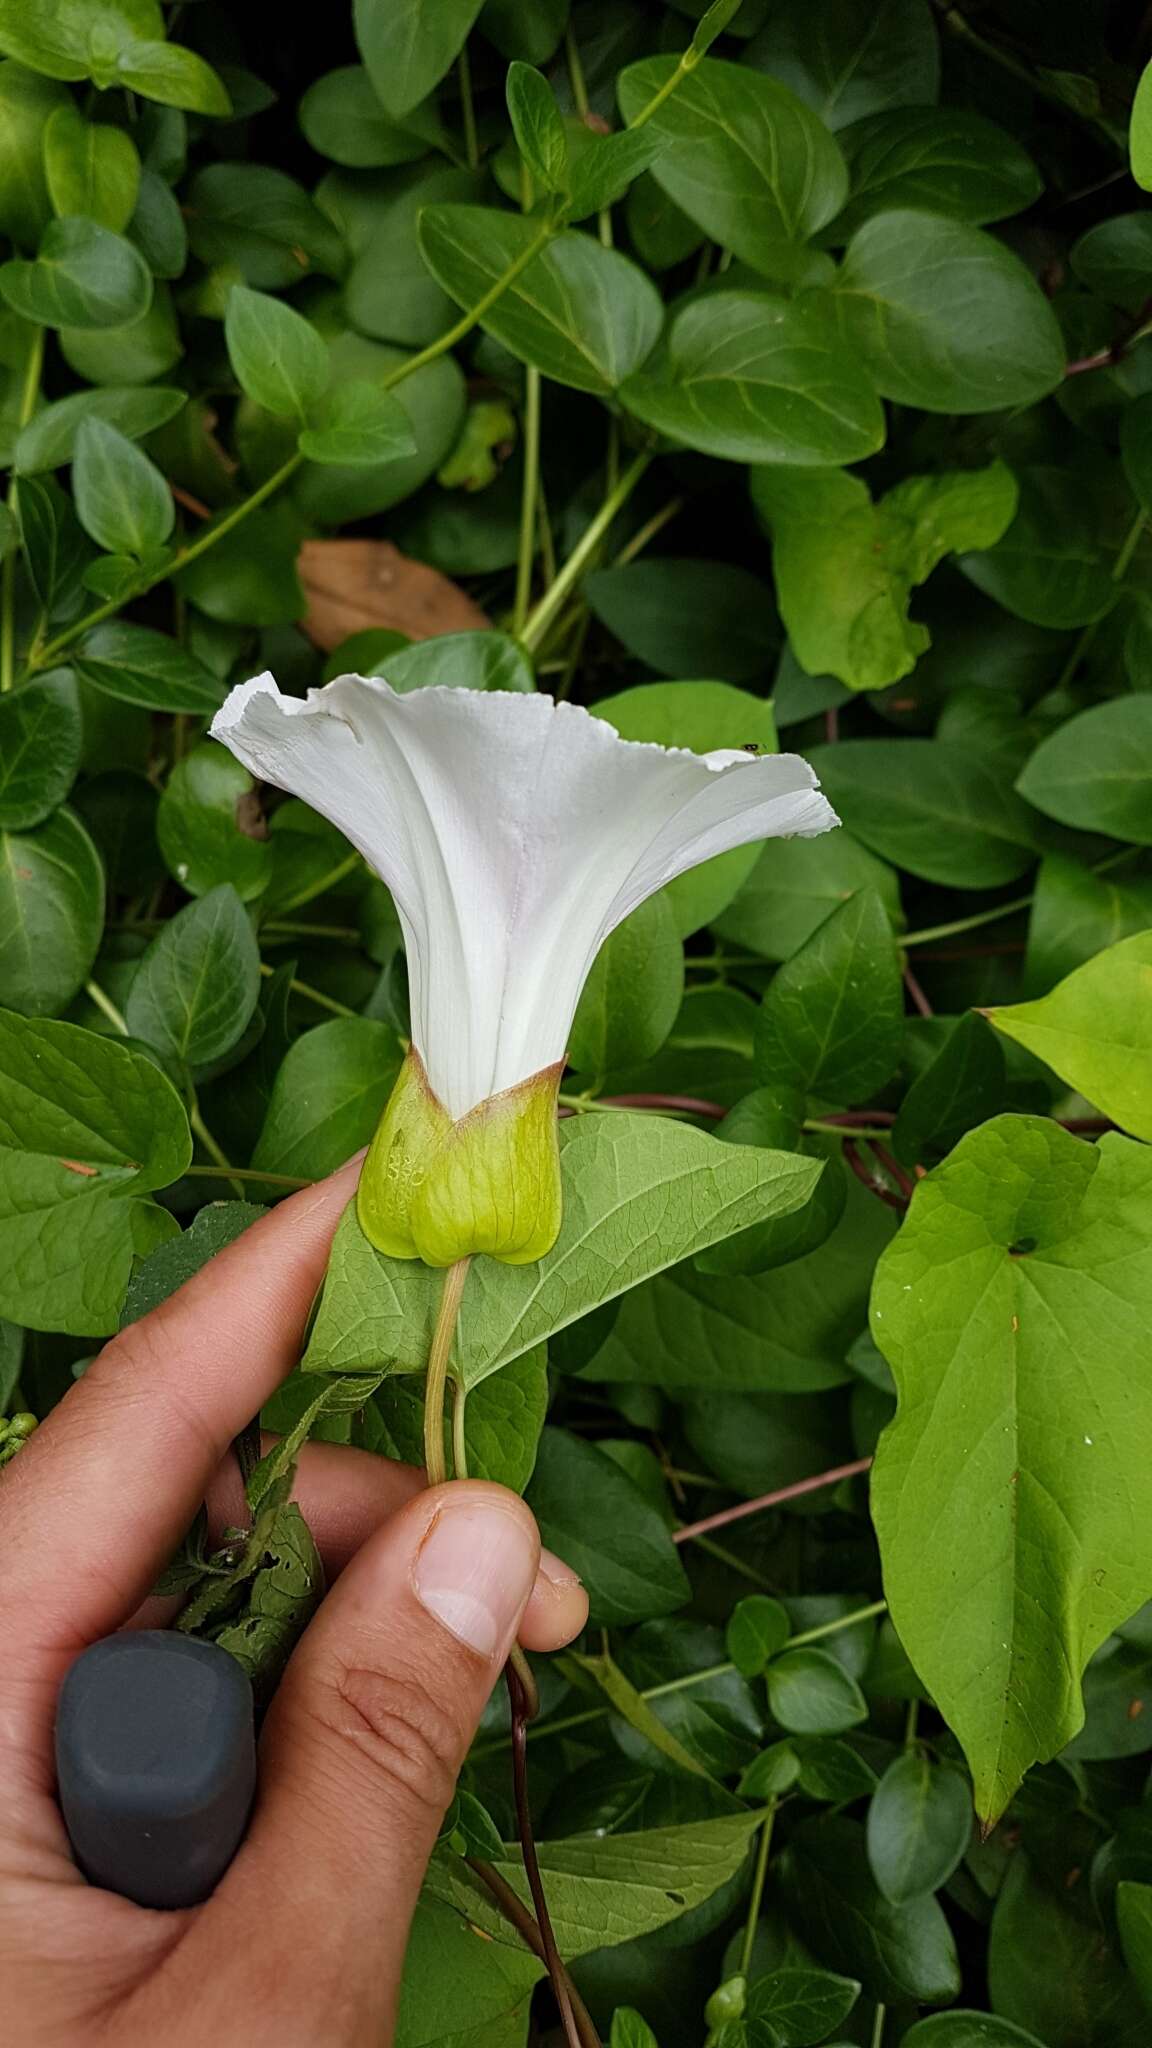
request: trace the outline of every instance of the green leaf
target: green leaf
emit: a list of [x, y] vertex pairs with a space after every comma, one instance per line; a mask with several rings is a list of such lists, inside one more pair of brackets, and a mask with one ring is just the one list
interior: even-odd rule
[[1152, 253], [1152, 218], [1145, 212], [1118, 214], [1100, 222], [1075, 242], [1070, 252], [1070, 265], [1075, 276], [1093, 293], [1133, 314], [1138, 312], [1146, 296], [1149, 258]]
[[118, 127], [88, 123], [73, 102], [59, 106], [45, 125], [43, 141], [45, 174], [53, 209], [58, 216], [85, 216], [117, 234], [126, 228], [135, 210], [141, 175], [140, 157], [130, 136]]
[[79, 428], [85, 419], [93, 417], [103, 420], [133, 441], [144, 437], [171, 419], [187, 402], [187, 393], [176, 388], [115, 386], [79, 391], [44, 407], [18, 435], [14, 453], [14, 469], [23, 476], [61, 467], [73, 459]]
[[35, 594], [46, 616], [55, 616], [70, 609], [78, 599], [83, 573], [91, 552], [76, 516], [71, 501], [53, 480], [26, 479], [19, 491], [19, 512], [27, 572]]
[[[467, 1471], [472, 1478], [486, 1479], [522, 1493], [531, 1477], [546, 1416], [549, 1394], [546, 1346], [539, 1345], [485, 1380], [467, 1394], [464, 1427]], [[417, 1467], [424, 1463], [424, 1383], [409, 1377], [391, 1376], [372, 1394], [371, 1419], [381, 1432], [379, 1439], [371, 1438], [372, 1449]], [[451, 1454], [451, 1422], [445, 1418], [445, 1455]]]
[[835, 1658], [817, 1647], [786, 1650], [769, 1663], [766, 1676], [770, 1709], [777, 1722], [789, 1732], [804, 1735], [836, 1735], [866, 1719], [868, 1708], [860, 1689]]
[[567, 189], [569, 173], [569, 151], [566, 131], [552, 90], [542, 73], [530, 65], [517, 61], [509, 67], [506, 80], [507, 107], [517, 148], [532, 179], [543, 193], [562, 193]]
[[[794, 1396], [843, 1384], [849, 1374], [844, 1355], [863, 1322], [874, 1262], [894, 1231], [894, 1215], [852, 1179], [842, 1220], [818, 1248], [790, 1263], [784, 1274], [711, 1277], [686, 1265], [638, 1290], [625, 1302], [604, 1345], [580, 1376], [610, 1382], [655, 1384], [678, 1390], [681, 1397], [713, 1398], [717, 1393], [765, 1390]], [[737, 1435], [756, 1475], [746, 1489], [750, 1495], [821, 1468], [811, 1462], [778, 1477], [764, 1473], [766, 1446], [748, 1441], [748, 1421], [740, 1422]]]
[[416, 454], [417, 444], [409, 417], [399, 398], [378, 389], [366, 380], [357, 379], [341, 385], [320, 402], [311, 422], [300, 435], [299, 452], [313, 461], [371, 467]]
[[439, 635], [389, 655], [374, 672], [385, 673], [391, 686], [400, 692], [432, 685], [489, 690], [497, 689], [530, 692], [536, 687], [531, 665], [519, 644], [504, 633], [488, 630]]
[[136, 206], [127, 229], [128, 237], [140, 251], [154, 276], [163, 279], [175, 279], [181, 276], [186, 266], [188, 254], [188, 237], [184, 218], [177, 199], [163, 179], [152, 169], [143, 167]]
[[1067, 973], [1123, 938], [1152, 927], [1152, 877], [1143, 871], [1096, 873], [1066, 855], [1047, 855], [1037, 873], [1029, 926], [1024, 980], [1027, 993], [1044, 994]]
[[[85, 637], [71, 662], [78, 675], [103, 694], [139, 708], [210, 717], [221, 703], [225, 691], [211, 671], [165, 634], [116, 620], [94, 629]], [[22, 499], [27, 486], [21, 486]]]
[[524, 2048], [533, 1988], [547, 1969], [524, 1948], [496, 1938], [448, 1905], [424, 1893], [418, 1901], [407, 1945], [394, 2048], [499, 2048]]
[[150, 1045], [180, 1074], [216, 1063], [238, 1043], [254, 1012], [259, 994], [259, 954], [252, 926], [233, 887], [223, 884], [176, 914], [149, 945], [130, 988], [125, 1014], [132, 1033]]
[[1152, 1885], [1128, 1881], [1118, 1885], [1116, 1900], [1117, 1921], [1125, 1960], [1146, 2005], [1152, 2011]]
[[69, 97], [60, 86], [8, 60], [0, 63], [0, 134], [4, 140], [0, 156], [0, 228], [20, 249], [34, 248], [53, 214], [43, 164], [43, 135], [48, 118], [58, 109], [70, 104]]
[[175, 507], [167, 482], [155, 465], [126, 437], [106, 421], [92, 414], [81, 422], [77, 433], [72, 478], [77, 512], [82, 525], [98, 545], [112, 553], [141, 557], [166, 543], [174, 525]]
[[664, 1043], [674, 1026], [684, 994], [684, 957], [671, 904], [663, 893], [646, 901], [615, 930], [600, 949], [584, 987], [569, 1036], [568, 1058], [573, 1065], [594, 1075], [606, 1073], [615, 1065], [646, 1059]]
[[229, 295], [225, 319], [225, 336], [229, 358], [241, 387], [250, 398], [276, 416], [302, 419], [323, 395], [329, 381], [329, 361], [324, 342], [310, 322], [283, 301], [236, 284]]
[[0, 294], [14, 312], [26, 319], [45, 326], [84, 329], [115, 328], [144, 318], [152, 299], [152, 278], [142, 257], [129, 241], [88, 219], [55, 219], [45, 228], [35, 260], [14, 259], [0, 266]]
[[948, 553], [993, 545], [1012, 522], [1017, 496], [1013, 474], [999, 461], [984, 469], [906, 478], [874, 505], [864, 481], [846, 474], [812, 475], [768, 468], [752, 472], [754, 505], [772, 531], [774, 567], [780, 608], [796, 658], [811, 675], [832, 674], [854, 690], [880, 689], [908, 674], [931, 642], [927, 627], [909, 620], [910, 595]]
[[815, 1946], [824, 1961], [862, 1981], [865, 1991], [881, 2003], [950, 2003], [960, 1990], [960, 1974], [953, 1938], [942, 1909], [933, 1897], [919, 1898], [894, 1907], [880, 1893], [868, 1867], [863, 1827], [838, 1815], [803, 1823], [795, 1832], [779, 1864], [785, 1906], [801, 1937]]
[[191, 247], [205, 264], [239, 270], [246, 285], [269, 292], [295, 284], [314, 270], [335, 278], [341, 275], [347, 258], [342, 239], [330, 220], [296, 181], [279, 170], [258, 163], [210, 163], [197, 172], [185, 197]]
[[622, 1625], [673, 1612], [689, 1598], [688, 1581], [664, 1519], [614, 1462], [593, 1445], [562, 1430], [546, 1428], [541, 1437], [535, 1468], [526, 1496], [540, 1527], [542, 1541], [580, 1574], [589, 1598], [593, 1624], [605, 1627]]
[[[621, 634], [629, 648], [660, 667], [679, 648], [686, 666], [745, 679], [763, 671], [769, 634], [774, 632], [766, 589], [757, 580], [727, 565], [664, 559], [599, 573], [585, 587], [594, 611]], [[760, 752], [778, 751], [771, 703], [721, 682], [646, 684], [597, 701], [593, 709], [626, 739], [688, 748], [697, 752], [753, 746]], [[757, 848], [735, 848], [674, 879], [663, 891], [671, 905], [679, 937], [686, 937], [712, 921], [754, 867]]]
[[220, 77], [204, 59], [192, 50], [160, 40], [147, 39], [131, 42], [119, 52], [116, 65], [118, 82], [148, 99], [203, 115], [226, 119], [233, 113], [231, 98]]
[[878, 1267], [872, 1302], [872, 1333], [895, 1374], [901, 1407], [881, 1441], [872, 1480], [872, 1501], [894, 1623], [913, 1663], [966, 1751], [982, 1817], [998, 1817], [1030, 1764], [1055, 1755], [1082, 1725], [1079, 1676], [1095, 1647], [1145, 1598], [1152, 1557], [1128, 1504], [1142, 1481], [1152, 1423], [1143, 1391], [1146, 1349], [1136, 1303], [1151, 1283], [1152, 1161], [1142, 1146], [1112, 1135], [1093, 1148], [1044, 1120], [1009, 1115], [974, 1130], [916, 1189], [904, 1226]]
[[711, 922], [717, 934], [739, 949], [748, 948], [768, 961], [786, 961], [812, 936], [832, 910], [864, 888], [879, 894], [891, 926], [902, 924], [898, 876], [842, 828], [813, 840], [768, 840], [759, 851], [749, 876], [729, 905]]
[[391, 1026], [364, 1018], [335, 1018], [308, 1031], [291, 1047], [277, 1073], [265, 1121], [252, 1158], [252, 1167], [317, 1180], [334, 1170], [371, 1139], [400, 1069], [404, 1051]]
[[[569, 166], [565, 218], [578, 221], [617, 202], [649, 167], [664, 146], [662, 138], [648, 127], [590, 139]], [[637, 244], [639, 254], [648, 263], [646, 254]]]
[[598, 1684], [616, 1712], [632, 1732], [640, 1737], [643, 1744], [656, 1750], [679, 1770], [693, 1775], [707, 1777], [708, 1771], [665, 1725], [657, 1712], [636, 1688], [609, 1655], [590, 1656], [568, 1652], [571, 1665]]
[[1129, 128], [1129, 150], [1132, 174], [1136, 183], [1144, 190], [1152, 190], [1152, 64], [1148, 64], [1142, 71], [1132, 106]]
[[780, 1602], [768, 1596], [757, 1594], [740, 1599], [727, 1625], [726, 1646], [729, 1657], [744, 1677], [751, 1678], [759, 1676], [769, 1661], [783, 1648], [791, 1632], [791, 1626], [787, 1612]]
[[632, 2008], [620, 2007], [613, 2013], [608, 2048], [660, 2048], [657, 2038], [642, 2016]]
[[980, 225], [1007, 217], [1031, 205], [1040, 194], [1043, 182], [1030, 156], [1006, 131], [967, 109], [911, 106], [878, 113], [854, 123], [839, 136], [851, 174], [851, 195], [834, 228], [845, 237], [872, 216], [892, 208], [915, 209]]
[[[699, 1131], [663, 1118], [622, 1113], [582, 1115], [563, 1124], [559, 1138], [564, 1181], [564, 1221], [555, 1247], [539, 1264], [518, 1268], [481, 1261], [471, 1271], [461, 1313], [455, 1357], [469, 1386], [624, 1290], [749, 1222], [799, 1206], [811, 1192], [819, 1168], [811, 1160], [744, 1147], [721, 1146]], [[386, 1260], [370, 1248], [350, 1208], [339, 1228], [304, 1369], [331, 1372], [373, 1371], [385, 1358], [393, 1371], [423, 1371], [440, 1291], [436, 1275], [413, 1263]]]
[[160, 1213], [136, 1198], [179, 1177], [192, 1155], [186, 1112], [169, 1083], [146, 1056], [118, 1042], [60, 1022], [35, 1021], [0, 1011], [0, 1205], [7, 1251], [0, 1278], [0, 1312], [28, 1327], [97, 1336], [114, 1332], [133, 1257], [135, 1218]]
[[798, 1092], [783, 1086], [752, 1089], [716, 1128], [716, 1136], [724, 1142], [781, 1146], [825, 1161], [825, 1169], [809, 1202], [791, 1216], [752, 1226], [696, 1256], [696, 1267], [704, 1273], [744, 1275], [760, 1272], [796, 1261], [823, 1244], [841, 1220], [847, 1195], [847, 1180], [842, 1168], [839, 1141], [824, 1134], [802, 1135], [804, 1097]]
[[[554, 237], [524, 268], [481, 319], [482, 327], [515, 355], [562, 385], [603, 396], [615, 391], [647, 357], [659, 335], [663, 315], [658, 293], [646, 276], [626, 258], [585, 235], [567, 231]], [[433, 204], [420, 215], [418, 240], [432, 275], [461, 306], [472, 309], [538, 239], [539, 221], [488, 208]]]
[[1099, 538], [1099, 525], [1074, 478], [1064, 470], [1037, 467], [1021, 471], [1019, 508], [1003, 538], [986, 552], [967, 554], [959, 565], [972, 583], [1016, 616], [1046, 627], [1069, 628], [1096, 622], [1112, 607], [1117, 595], [1111, 561]]
[[51, 1015], [65, 1008], [89, 975], [99, 945], [104, 915], [104, 877], [100, 858], [86, 830], [71, 811], [61, 807], [33, 831], [0, 833], [0, 999], [6, 1007], [30, 1016]]
[[[736, 1813], [717, 1818], [624, 1833], [542, 1842], [538, 1857], [558, 1947], [569, 1961], [597, 1949], [630, 1941], [667, 1924], [713, 1896], [742, 1869], [752, 1836], [762, 1821], [760, 1813]], [[497, 1916], [488, 1895], [461, 1865], [446, 1865], [437, 1857], [430, 1868], [430, 1887], [434, 1895], [452, 1900], [459, 1910], [501, 1943], [512, 1938], [505, 1922]], [[531, 1898], [519, 1859], [495, 1867], [524, 1903]]]
[[121, 1329], [157, 1308], [220, 1251], [227, 1247], [267, 1211], [262, 1205], [241, 1201], [212, 1202], [197, 1213], [189, 1228], [159, 1246], [136, 1268], [128, 1285], [120, 1321]]
[[353, 0], [353, 20], [357, 46], [382, 102], [393, 113], [400, 116], [416, 105], [443, 78], [464, 46], [482, 0]]
[[1046, 2048], [1034, 2034], [1028, 2033], [1011, 2022], [983, 2012], [954, 2010], [919, 2020], [904, 2037], [903, 2048]]
[[831, 297], [845, 342], [858, 351], [883, 396], [933, 412], [985, 412], [1032, 404], [1058, 386], [1064, 377], [1065, 351], [1059, 327], [1047, 299], [1017, 257], [991, 235], [942, 216], [898, 208], [868, 221], [851, 240]]
[[926, 0], [821, 0], [817, 10], [799, 0], [784, 0], [772, 10], [767, 25], [748, 47], [748, 61], [776, 77], [802, 99], [832, 130], [891, 108], [928, 105], [938, 98], [939, 60], [935, 27]]
[[896, 1759], [889, 1767], [871, 1801], [867, 1819], [867, 1848], [871, 1870], [882, 1893], [893, 1905], [934, 1892], [945, 1884], [967, 1852], [973, 1829], [972, 1803], [968, 1785], [960, 1773], [946, 1764], [935, 1764], [915, 1748]]
[[1013, 792], [1002, 762], [956, 743], [909, 738], [897, 740], [850, 740], [809, 751], [826, 795], [851, 833], [874, 852], [922, 878], [949, 888], [991, 889], [1015, 880], [1034, 863], [1033, 828], [1027, 808]]
[[1152, 975], [1152, 931], [1143, 931], [1107, 949], [1072, 972], [1049, 993], [1031, 1002], [991, 1009], [984, 1013], [997, 1030], [1026, 1048], [1121, 1127], [1152, 1142], [1152, 1005], [1148, 1002]]
[[808, 2048], [827, 2039], [830, 2033], [852, 2011], [860, 1992], [859, 1982], [820, 1970], [784, 1967], [757, 1979], [750, 1987], [745, 2015], [751, 2048]]
[[175, 764], [160, 798], [156, 822], [157, 836], [168, 870], [189, 894], [201, 896], [224, 882], [230, 882], [243, 902], [260, 895], [267, 883], [272, 851], [266, 837], [256, 837], [242, 828], [241, 817], [243, 807], [251, 807], [254, 785], [251, 775], [230, 753], [210, 740], [200, 743]]
[[1152, 696], [1133, 694], [1090, 707], [1056, 728], [1031, 756], [1016, 784], [1021, 794], [1038, 809], [1063, 823], [1142, 845], [1152, 845]]
[[885, 435], [884, 413], [871, 379], [839, 337], [825, 306], [736, 290], [709, 292], [676, 311], [657, 351], [621, 388], [621, 402], [642, 420], [675, 441], [715, 456], [754, 463], [824, 465], [857, 461], [881, 448]]
[[741, 1797], [759, 1800], [774, 1799], [792, 1788], [798, 1781], [800, 1768], [798, 1753], [791, 1743], [782, 1740], [772, 1744], [757, 1756], [741, 1775], [738, 1788]]
[[[1012, 1858], [993, 1913], [988, 1956], [989, 1987], [994, 2011], [1023, 2030], [1026, 2044], [1034, 2030], [1044, 2048], [1145, 2048], [1148, 2015], [1095, 1915], [1043, 1878], [1023, 1851]], [[1010, 2034], [1004, 2048], [1017, 2048]], [[990, 2048], [1002, 2048], [993, 2033]], [[944, 2048], [955, 2048], [944, 2035]]]
[[378, 168], [407, 163], [424, 156], [439, 132], [433, 102], [427, 110], [415, 106], [401, 123], [390, 115], [375, 90], [365, 67], [345, 65], [314, 80], [303, 94], [297, 112], [302, 131], [313, 148], [336, 163], [353, 168]]
[[102, 328], [66, 326], [60, 336], [61, 353], [74, 373], [94, 383], [110, 385], [143, 384], [168, 374], [184, 352], [168, 286], [158, 282], [154, 286], [148, 311], [125, 324]]
[[[848, 181], [844, 160], [826, 128], [794, 94], [768, 77], [743, 67], [705, 58], [654, 112], [647, 124], [665, 144], [652, 166], [652, 175], [669, 196], [716, 241], [757, 270], [786, 282], [804, 265], [806, 241], [835, 216], [847, 195]], [[626, 68], [616, 88], [624, 119], [631, 122], [676, 72], [678, 58], [654, 55]]]
[[833, 912], [791, 959], [779, 968], [764, 999], [758, 1021], [756, 1047], [757, 1068], [764, 1082], [793, 1087], [810, 1096], [846, 1105], [872, 1097], [891, 1075], [899, 1060], [903, 1038], [903, 997], [899, 951], [880, 896], [864, 888]]
[[41, 823], [67, 796], [81, 761], [82, 725], [74, 682], [66, 669], [32, 677], [18, 691], [0, 698], [0, 829], [22, 832]]
[[50, 77], [71, 81], [89, 78], [103, 89], [114, 83], [118, 53], [136, 39], [164, 36], [164, 23], [158, 0], [53, 0], [52, 8], [28, 10], [23, 0], [0, 0], [0, 50]]
[[958, 1020], [936, 1055], [913, 1082], [903, 1100], [891, 1135], [895, 1156], [908, 1166], [937, 1159], [948, 1150], [969, 1130], [1002, 1108], [1007, 1080], [1002, 1050], [979, 1016], [971, 1012]]
[[810, 1798], [838, 1805], [850, 1803], [875, 1791], [878, 1781], [870, 1766], [846, 1741], [830, 1738], [808, 1738], [793, 1745], [799, 1766], [797, 1782], [801, 1790]]

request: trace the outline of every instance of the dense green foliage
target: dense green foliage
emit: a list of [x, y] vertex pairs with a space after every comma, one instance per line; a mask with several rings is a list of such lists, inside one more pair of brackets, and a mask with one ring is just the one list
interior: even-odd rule
[[[157, 1303], [287, 1190], [324, 1175], [370, 1138], [400, 1067], [408, 1021], [401, 935], [388, 893], [324, 819], [254, 782], [204, 731], [231, 684], [267, 667], [297, 693], [349, 669], [421, 686], [550, 691], [596, 709], [628, 739], [805, 752], [843, 822], [827, 837], [739, 849], [676, 881], [613, 936], [592, 975], [570, 1040], [562, 1238], [538, 1267], [475, 1265], [456, 1348], [470, 1468], [527, 1491], [546, 1540], [582, 1572], [593, 1608], [586, 1640], [539, 1673], [544, 1713], [529, 1750], [541, 1856], [560, 1945], [611, 2048], [1135, 2048], [1152, 2035], [1152, 1515], [1152, 290], [1152, 104], [1146, 11], [1125, 0], [990, 0], [969, 11], [907, 0], [681, 0], [365, 0], [303, 16], [205, 1], [163, 14], [156, 0], [0, 0], [0, 441], [13, 473], [0, 519], [0, 1409], [3, 1465], [108, 1334]], [[400, 2048], [516, 2048], [555, 2021], [542, 1971], [458, 1853], [492, 1856], [519, 1891], [505, 1721], [494, 1704], [416, 1918]], [[300, 1372], [268, 1418], [418, 1460], [422, 1383], [440, 1278], [377, 1254], [347, 1216]], [[287, 1455], [260, 1496], [248, 1576], [305, 1541], [283, 1502]], [[394, 546], [373, 599], [335, 535]], [[370, 1376], [318, 1400], [316, 1374]], [[718, 1530], [695, 1523], [782, 1494]]]

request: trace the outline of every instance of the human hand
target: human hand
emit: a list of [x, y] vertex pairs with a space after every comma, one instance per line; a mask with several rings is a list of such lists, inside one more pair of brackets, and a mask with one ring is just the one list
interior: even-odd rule
[[357, 1161], [264, 1218], [158, 1309], [114, 1338], [0, 1478], [0, 1977], [8, 2048], [203, 2047], [384, 2048], [391, 2038], [409, 1921], [463, 1758], [513, 1640], [544, 1651], [571, 1641], [587, 1615], [576, 1576], [541, 1549], [530, 1511], [506, 1489], [471, 1481], [425, 1491], [420, 1473], [341, 1446], [307, 1445], [300, 1461], [296, 1494], [336, 1583], [294, 1652], [261, 1733], [257, 1800], [248, 1834], [215, 1894], [200, 1908], [153, 1911], [88, 1885], [74, 1864], [54, 1794], [53, 1727], [60, 1681], [80, 1650], [125, 1624], [155, 1626], [167, 1616], [147, 1594], [205, 1494], [216, 1526], [239, 1519], [242, 1492], [228, 1444], [294, 1365], [334, 1230], [360, 1169]]

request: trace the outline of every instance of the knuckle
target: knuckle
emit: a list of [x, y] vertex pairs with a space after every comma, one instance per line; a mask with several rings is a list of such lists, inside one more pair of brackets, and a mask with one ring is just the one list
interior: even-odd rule
[[451, 1715], [414, 1676], [389, 1674], [358, 1666], [341, 1667], [327, 1693], [322, 1715], [331, 1734], [369, 1760], [386, 1788], [405, 1806], [425, 1809], [439, 1820], [453, 1798], [462, 1750], [461, 1735]]

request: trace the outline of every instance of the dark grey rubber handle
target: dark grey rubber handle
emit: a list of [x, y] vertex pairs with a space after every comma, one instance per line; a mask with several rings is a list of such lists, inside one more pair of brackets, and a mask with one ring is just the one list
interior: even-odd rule
[[86, 1650], [67, 1673], [59, 1697], [56, 1731], [58, 1796], [76, 1860], [90, 1881], [146, 1906], [172, 1909], [199, 1903], [215, 1889], [243, 1837], [255, 1787], [254, 1709], [250, 1682], [236, 1660], [220, 1647], [167, 1631], [144, 1631], [111, 1636]]

